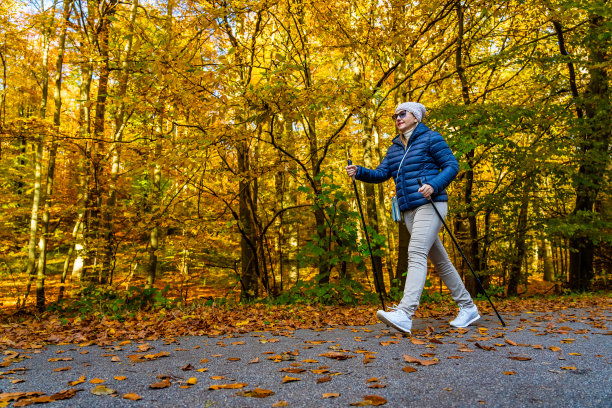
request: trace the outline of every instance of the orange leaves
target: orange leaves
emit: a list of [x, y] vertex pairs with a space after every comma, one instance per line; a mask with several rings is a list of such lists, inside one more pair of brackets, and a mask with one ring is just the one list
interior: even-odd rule
[[2, 393], [0, 395], [0, 406], [6, 406], [11, 401], [17, 401], [12, 405], [15, 407], [20, 407], [34, 404], [47, 403], [72, 398], [80, 390], [76, 389], [69, 389], [67, 390], [63, 390], [57, 393], [50, 395], [46, 395], [41, 392], [24, 392]]
[[386, 399], [382, 397], [374, 395], [367, 395], [363, 397], [363, 401], [355, 402], [350, 404], [350, 406], [378, 406], [383, 405], [387, 403]]
[[243, 388], [249, 384], [247, 383], [233, 383], [229, 384], [222, 384], [212, 385], [208, 387], [209, 390], [230, 389], [238, 389]]
[[68, 382], [68, 385], [71, 386], [71, 387], [85, 382], [86, 380], [85, 376], [80, 376], [78, 380]]
[[135, 354], [127, 355], [127, 358], [133, 363], [137, 363], [150, 360], [154, 360], [159, 358], [166, 357], [170, 355], [168, 352], [164, 351], [154, 354]]
[[285, 367], [287, 368], [282, 368], [278, 370], [281, 372], [285, 372], [293, 374], [299, 374], [304, 372], [307, 370], [300, 368], [295, 368]]
[[346, 359], [355, 357], [356, 356], [346, 354], [339, 352], [329, 352], [327, 353], [319, 354], [319, 356], [326, 357], [330, 359], [341, 360], [346, 360]]
[[417, 363], [424, 366], [428, 366], [437, 364], [439, 362], [437, 359], [431, 360], [421, 360], [403, 353], [402, 356], [407, 363]]
[[273, 391], [264, 389], [256, 388], [254, 390], [248, 391], [239, 391], [236, 395], [245, 397], [262, 398], [266, 398], [271, 396], [275, 394]]
[[160, 376], [162, 377], [161, 379], [162, 381], [156, 383], [150, 384], [149, 388], [154, 389], [162, 389], [170, 387], [171, 384], [170, 379], [168, 376]]
[[282, 383], [286, 383], [291, 382], [301, 381], [301, 378], [286, 376], [282, 379]]
[[495, 347], [491, 346], [481, 345], [481, 344], [477, 342], [476, 344], [475, 342], [475, 346], [481, 349], [488, 351], [492, 351], [496, 350]]
[[126, 393], [128, 394], [124, 394], [122, 398], [134, 401], [137, 401], [142, 399], [142, 396], [139, 395], [135, 393]]
[[531, 357], [521, 356], [509, 356], [508, 358], [513, 360], [520, 361], [528, 361], [532, 359]]

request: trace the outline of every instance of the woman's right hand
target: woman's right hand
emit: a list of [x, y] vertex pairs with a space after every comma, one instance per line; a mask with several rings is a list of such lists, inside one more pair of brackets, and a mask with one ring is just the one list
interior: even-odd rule
[[345, 169], [347, 173], [347, 175], [353, 179], [354, 179], [357, 172], [357, 166], [355, 165], [349, 165], [345, 167]]

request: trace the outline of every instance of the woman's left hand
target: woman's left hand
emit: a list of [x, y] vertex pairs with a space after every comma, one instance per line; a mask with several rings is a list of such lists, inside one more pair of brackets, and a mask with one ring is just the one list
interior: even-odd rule
[[424, 184], [419, 188], [418, 192], [420, 192], [425, 198], [429, 200], [434, 192], [434, 191], [433, 187], [428, 184]]

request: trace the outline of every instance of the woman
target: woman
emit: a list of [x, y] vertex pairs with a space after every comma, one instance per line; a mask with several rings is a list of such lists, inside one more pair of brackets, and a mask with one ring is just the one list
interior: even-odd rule
[[[396, 186], [396, 194], [400, 210], [410, 235], [410, 241], [408, 251], [408, 268], [403, 297], [399, 305], [388, 312], [380, 309], [377, 313], [378, 319], [401, 332], [410, 333], [412, 328], [412, 318], [418, 306], [427, 275], [427, 258], [429, 257], [460, 309], [458, 317], [449, 323], [455, 327], [466, 327], [481, 317], [478, 311], [437, 235], [443, 224], [431, 205], [435, 205], [442, 217], [446, 217], [448, 196], [445, 189], [457, 174], [459, 169], [458, 162], [445, 141], [440, 134], [429, 129], [422, 121], [426, 113], [425, 106], [416, 102], [406, 102], [398, 105], [392, 117], [399, 132], [392, 142], [382, 163], [374, 170], [354, 165], [347, 166], [346, 171], [349, 176], [365, 182], [376, 183], [384, 182], [393, 176]], [[418, 183], [418, 179], [422, 180], [422, 187]]]

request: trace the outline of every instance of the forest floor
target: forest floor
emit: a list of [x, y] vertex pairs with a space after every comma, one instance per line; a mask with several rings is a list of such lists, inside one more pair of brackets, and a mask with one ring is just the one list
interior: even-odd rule
[[483, 317], [468, 329], [453, 329], [448, 324], [457, 311], [447, 302], [422, 304], [411, 336], [404, 336], [375, 321], [376, 306], [328, 307], [313, 305], [280, 306], [242, 305], [140, 313], [122, 321], [103, 318], [64, 317], [50, 312], [40, 315], [14, 315], [0, 323], [0, 347], [4, 348], [0, 371], [0, 406], [25, 406], [32, 403], [48, 403], [52, 406], [142, 406], [153, 407], [184, 406], [291, 406], [295, 407], [368, 405], [405, 406], [576, 406], [599, 407], [610, 406], [612, 385], [610, 327], [612, 298], [608, 294], [501, 300], [494, 301], [508, 326], [503, 328], [486, 301], [477, 303]]

